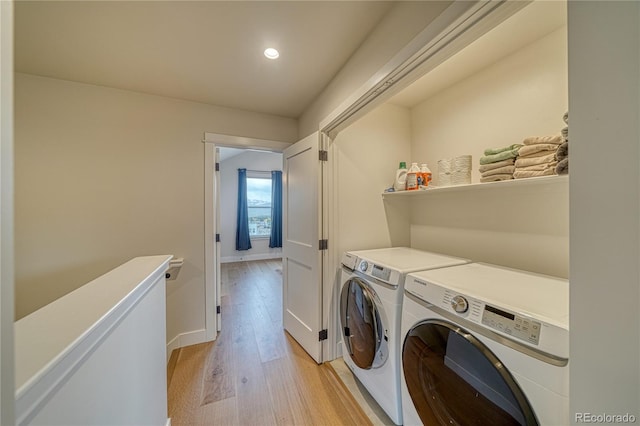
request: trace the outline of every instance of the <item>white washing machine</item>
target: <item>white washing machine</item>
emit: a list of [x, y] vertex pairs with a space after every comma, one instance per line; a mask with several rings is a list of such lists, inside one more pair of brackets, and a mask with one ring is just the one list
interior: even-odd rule
[[397, 424], [402, 424], [402, 411], [400, 397], [400, 362], [399, 358], [401, 339], [400, 333], [401, 309], [403, 298], [404, 281], [407, 273], [415, 271], [464, 264], [467, 260], [404, 247], [347, 252], [343, 253], [342, 264], [340, 303], [340, 317], [343, 339], [341, 348], [344, 361], [391, 419]]
[[569, 329], [569, 283], [565, 280], [479, 263], [472, 263], [443, 269], [409, 274], [406, 279], [402, 321], [401, 389], [404, 425], [507, 425], [569, 425]]

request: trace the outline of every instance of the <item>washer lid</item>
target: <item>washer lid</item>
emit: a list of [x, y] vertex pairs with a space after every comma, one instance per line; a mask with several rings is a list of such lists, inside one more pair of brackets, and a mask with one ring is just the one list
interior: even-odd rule
[[405, 247], [395, 247], [393, 248], [387, 248], [370, 250], [354, 251], [349, 252], [361, 259], [379, 266], [394, 270], [402, 274], [416, 271], [464, 264], [470, 262], [469, 260], [441, 254]]

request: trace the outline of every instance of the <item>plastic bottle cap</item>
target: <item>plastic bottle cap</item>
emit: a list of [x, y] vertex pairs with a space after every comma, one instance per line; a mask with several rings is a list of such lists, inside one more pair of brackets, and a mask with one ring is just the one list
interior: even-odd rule
[[401, 169], [406, 168], [406, 162], [400, 162], [399, 164], [399, 168]]

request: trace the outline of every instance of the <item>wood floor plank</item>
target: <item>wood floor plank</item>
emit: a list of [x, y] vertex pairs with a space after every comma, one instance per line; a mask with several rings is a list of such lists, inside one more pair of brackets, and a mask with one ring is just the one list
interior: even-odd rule
[[206, 350], [212, 344], [206, 343], [191, 346], [180, 349], [171, 385], [168, 390], [168, 409], [170, 416], [172, 412], [172, 425], [190, 425], [194, 424], [194, 417], [200, 404], [202, 385], [202, 380]]
[[236, 396], [228, 399], [215, 402], [202, 407], [203, 418], [204, 424], [208, 426], [223, 425], [241, 425], [238, 414], [238, 404]]
[[296, 382], [296, 378], [293, 373], [289, 359], [282, 358], [265, 363], [265, 372], [269, 388], [269, 392], [276, 415], [276, 420], [279, 425], [306, 425], [312, 418], [311, 412], [305, 400], [302, 396], [300, 391], [299, 386], [291, 386]]
[[[205, 371], [203, 381], [202, 405], [226, 399], [236, 395], [235, 376], [235, 364], [233, 353], [232, 329], [226, 328], [219, 333], [212, 349], [208, 355], [205, 364]], [[222, 309], [222, 321], [225, 323], [232, 318], [232, 311], [233, 307], [228, 303], [228, 296], [221, 297]]]
[[[281, 322], [282, 302], [281, 260], [227, 263], [222, 265], [222, 330], [215, 341], [174, 350], [167, 367], [169, 415], [173, 425], [205, 426], [218, 425], [230, 426], [277, 425], [370, 425], [370, 421], [328, 365], [318, 365], [289, 334], [283, 331]], [[280, 315], [279, 324], [273, 317]]]
[[276, 424], [271, 402], [266, 393], [267, 386], [258, 350], [250, 314], [250, 305], [239, 303], [234, 306], [232, 318], [233, 326], [233, 355], [236, 362], [236, 393], [238, 405], [242, 407], [250, 407], [250, 409], [239, 410], [238, 414], [240, 425], [271, 425]]
[[167, 364], [167, 385], [168, 389], [170, 387], [173, 375], [174, 374], [180, 351], [180, 349], [172, 350], [169, 360]]

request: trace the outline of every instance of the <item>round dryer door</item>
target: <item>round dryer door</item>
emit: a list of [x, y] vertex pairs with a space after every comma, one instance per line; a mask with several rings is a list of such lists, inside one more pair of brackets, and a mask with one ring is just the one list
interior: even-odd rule
[[405, 381], [414, 406], [424, 425], [538, 425], [537, 421], [530, 405], [518, 384], [499, 359], [481, 342], [467, 331], [452, 323], [434, 319], [420, 322], [411, 329], [405, 338], [402, 353], [402, 362]]
[[349, 353], [350, 357], [357, 366], [363, 369], [377, 368], [383, 364], [387, 357], [387, 352], [385, 330], [381, 314], [376, 299], [375, 293], [364, 280], [357, 277], [351, 277], [343, 286], [341, 294], [341, 321], [345, 348]]

